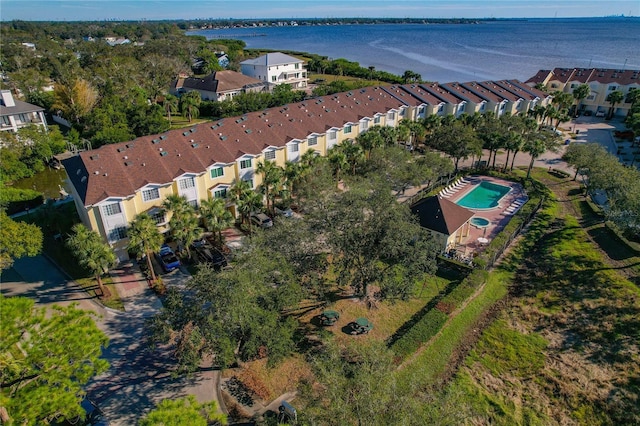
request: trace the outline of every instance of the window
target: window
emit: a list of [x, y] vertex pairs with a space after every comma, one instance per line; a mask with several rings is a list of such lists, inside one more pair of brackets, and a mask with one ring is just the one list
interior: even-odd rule
[[189, 200], [188, 203], [190, 205], [195, 209], [199, 208], [198, 207], [198, 200], [194, 199], [195, 200]]
[[144, 190], [142, 192], [143, 201], [148, 202], [148, 201], [155, 200], [160, 198], [160, 196], [158, 188], [154, 188], [150, 189]]
[[154, 221], [156, 225], [160, 225], [166, 223], [165, 216], [165, 212], [160, 210], [151, 215], [152, 220]]
[[11, 124], [9, 116], [3, 116], [1, 117], [2, 123], [0, 123], [4, 126], [10, 126]]
[[213, 197], [216, 198], [222, 198], [222, 199], [226, 198], [228, 188], [226, 187], [221, 187], [213, 191]]
[[348, 125], [344, 127], [344, 133], [346, 134], [351, 133], [352, 127], [351, 125]]
[[406, 112], [406, 108], [405, 110], [404, 108], [400, 110], [399, 115], [402, 117], [404, 117]]
[[480, 111], [484, 111], [486, 107], [486, 103], [483, 102], [480, 107]]
[[109, 234], [109, 241], [117, 241], [123, 239], [127, 237], [127, 228], [125, 227], [118, 227], [113, 229], [112, 229]]
[[505, 109], [506, 105], [506, 103], [501, 103], [500, 110], [501, 111], [503, 111]]
[[461, 103], [458, 111], [460, 112], [464, 112], [466, 105], [467, 104], [463, 103], [462, 104]]
[[395, 113], [393, 112], [389, 112], [387, 116], [389, 120], [395, 120]]
[[195, 179], [192, 177], [188, 177], [190, 178], [185, 178], [180, 180], [179, 183], [179, 187], [182, 191], [183, 190], [195, 187]]
[[240, 161], [240, 168], [243, 169], [251, 168], [252, 166], [252, 159], [245, 159]]
[[276, 158], [276, 154], [275, 150], [272, 149], [272, 150], [265, 151], [264, 156], [266, 160], [273, 160]]
[[289, 145], [289, 152], [297, 152], [299, 151], [299, 147], [298, 143], [293, 143]]
[[116, 203], [109, 204], [104, 206], [103, 211], [106, 216], [110, 216], [121, 213], [120, 203], [116, 201]]
[[308, 144], [309, 146], [313, 146], [318, 144], [317, 137], [309, 137], [308, 140]]
[[576, 87], [576, 84], [574, 83], [572, 83], [570, 87], [572, 89]]
[[374, 124], [380, 124], [381, 121], [381, 117], [380, 116], [376, 116], [375, 118], [374, 116]]
[[299, 65], [297, 62], [295, 65], [295, 69], [299, 69]]
[[277, 81], [277, 77], [276, 76], [272, 76], [272, 82], [276, 82]]
[[333, 140], [336, 139], [336, 133], [335, 131], [331, 131], [327, 133], [329, 139]]
[[217, 168], [212, 168], [210, 172], [211, 176], [212, 179], [220, 177], [224, 175], [224, 171], [223, 167], [215, 167]]
[[438, 112], [443, 112], [444, 110], [444, 105], [439, 105]]
[[608, 87], [608, 90], [611, 91], [615, 91], [617, 88], [617, 86], [613, 85], [612, 85]]

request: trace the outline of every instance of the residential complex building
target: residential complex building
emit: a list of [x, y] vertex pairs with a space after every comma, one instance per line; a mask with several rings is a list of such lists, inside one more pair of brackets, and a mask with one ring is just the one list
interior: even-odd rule
[[0, 90], [0, 131], [11, 131], [15, 132], [21, 128], [30, 125], [42, 126], [47, 128], [46, 121], [43, 108], [38, 106], [14, 99], [12, 93], [8, 90]]
[[541, 70], [526, 82], [530, 86], [542, 85], [549, 91], [559, 91], [571, 93], [582, 84], [588, 84], [590, 88], [590, 95], [580, 103], [582, 111], [603, 112], [608, 111], [611, 105], [607, 100], [607, 96], [614, 91], [621, 91], [625, 96], [625, 101], [615, 105], [614, 116], [626, 116], [632, 105], [626, 101], [626, 96], [632, 88], [640, 89], [640, 70], [601, 69], [595, 68], [556, 68], [552, 70]]
[[235, 96], [241, 93], [260, 92], [266, 90], [264, 82], [259, 80], [234, 71], [226, 70], [228, 71], [218, 71], [202, 78], [190, 77], [188, 78], [180, 77], [172, 83], [170, 91], [172, 94], [177, 95], [191, 91], [197, 91], [200, 93], [202, 100], [221, 101], [231, 99]]
[[241, 62], [241, 73], [267, 83], [270, 90], [277, 85], [284, 84], [289, 84], [292, 89], [303, 89], [307, 87], [308, 79], [304, 61], [294, 57], [279, 52], [269, 53], [259, 57]]
[[[544, 93], [514, 80], [498, 82], [484, 82], [485, 89], [479, 89], [480, 83], [469, 83], [470, 89], [447, 91], [448, 85], [417, 84], [371, 87], [310, 99], [305, 101], [196, 125], [190, 128], [172, 130], [159, 135], [146, 136], [127, 142], [103, 146], [96, 150], [84, 152], [63, 161], [73, 188], [73, 195], [81, 220], [91, 229], [98, 231], [114, 248], [120, 259], [126, 259], [126, 230], [132, 220], [143, 211], [150, 214], [163, 232], [167, 230], [168, 218], [162, 209], [162, 202], [171, 194], [183, 196], [194, 206], [211, 197], [225, 198], [227, 190], [238, 180], [247, 180], [254, 189], [261, 184], [261, 176], [255, 172], [258, 163], [270, 160], [283, 167], [287, 161], [297, 162], [304, 153], [311, 151], [323, 156], [335, 145], [353, 139], [373, 126], [397, 126], [402, 119], [417, 121], [431, 115], [458, 114], [462, 107], [466, 113], [485, 112], [504, 103], [504, 110], [525, 113], [536, 104], [546, 106], [552, 99]], [[228, 206], [235, 213], [233, 204]]]

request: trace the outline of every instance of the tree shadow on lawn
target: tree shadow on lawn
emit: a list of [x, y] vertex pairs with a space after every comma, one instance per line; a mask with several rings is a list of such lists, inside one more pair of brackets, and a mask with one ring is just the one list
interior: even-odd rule
[[640, 336], [640, 297], [624, 284], [625, 279], [617, 274], [599, 260], [588, 258], [579, 252], [567, 254], [560, 258], [554, 248], [558, 243], [567, 246], [567, 241], [581, 236], [574, 234], [574, 227], [566, 227], [546, 235], [538, 241], [530, 255], [517, 273], [519, 283], [516, 288], [515, 295], [533, 299], [538, 306], [551, 314], [541, 317], [538, 329], [542, 330], [550, 326], [564, 335], [563, 346], [581, 352], [587, 347], [593, 348], [597, 345], [597, 350], [592, 350], [589, 358], [594, 362], [612, 365], [618, 363], [633, 362], [636, 344]]

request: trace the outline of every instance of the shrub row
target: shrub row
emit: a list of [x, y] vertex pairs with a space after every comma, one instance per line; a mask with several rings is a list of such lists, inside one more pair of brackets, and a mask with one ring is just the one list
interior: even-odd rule
[[[449, 312], [460, 307], [464, 301], [468, 299], [475, 290], [486, 281], [488, 274], [485, 270], [474, 270], [471, 274], [462, 281], [446, 295], [441, 298], [438, 304], [430, 310], [418, 321], [401, 337], [393, 342], [391, 347], [399, 362], [418, 350], [420, 346], [437, 334], [442, 328], [450, 315], [442, 311], [445, 310]], [[442, 309], [443, 306], [454, 308]]]

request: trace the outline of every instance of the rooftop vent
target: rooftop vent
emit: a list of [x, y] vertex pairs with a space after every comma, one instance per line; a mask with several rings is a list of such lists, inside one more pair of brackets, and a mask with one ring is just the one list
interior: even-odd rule
[[91, 160], [95, 160], [99, 159], [99, 154], [94, 155], [90, 156], [90, 158]]
[[128, 144], [127, 143], [126, 148], [133, 148], [135, 145], [132, 143]]
[[191, 144], [192, 148], [198, 148], [199, 146], [199, 144], [197, 143], [193, 143]]
[[130, 166], [134, 163], [129, 162], [125, 162], [124, 165], [126, 166]]
[[160, 151], [160, 156], [164, 156], [163, 157], [167, 155], [168, 153], [166, 151], [162, 151], [161, 153]]
[[153, 139], [152, 142], [154, 144], [156, 144], [160, 142], [160, 140], [158, 139]]
[[182, 136], [187, 136], [191, 133], [189, 131], [181, 133], [184, 135]]
[[168, 137], [165, 135], [164, 135], [160, 136], [161, 141], [162, 140], [164, 140]]
[[118, 147], [117, 152], [121, 152], [125, 151], [125, 148], [119, 148]]

